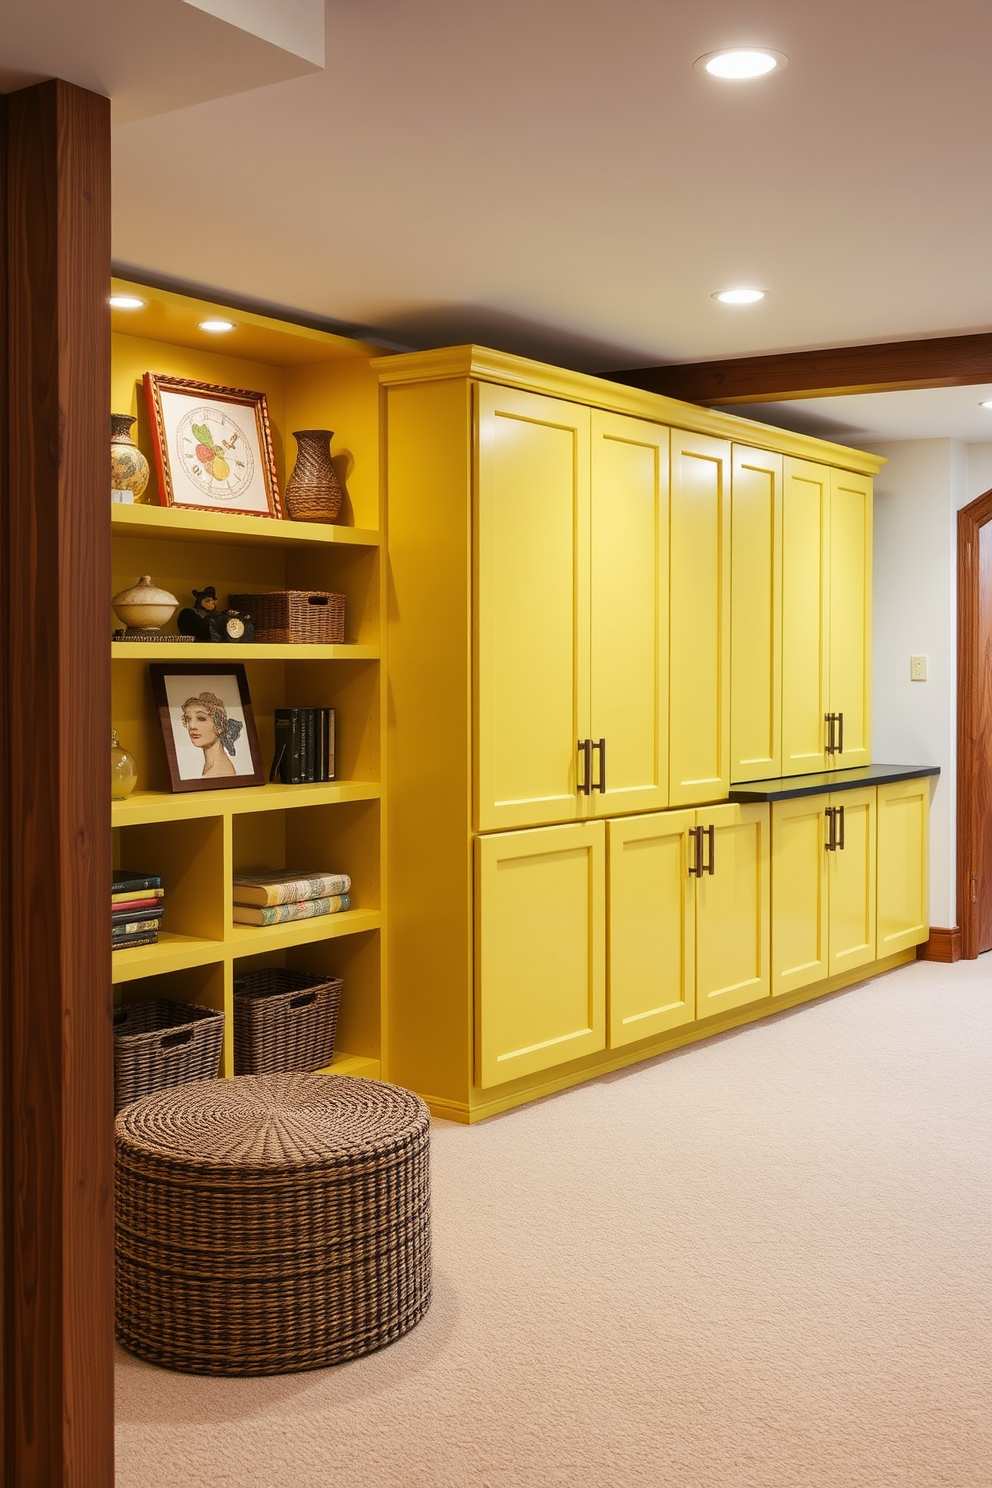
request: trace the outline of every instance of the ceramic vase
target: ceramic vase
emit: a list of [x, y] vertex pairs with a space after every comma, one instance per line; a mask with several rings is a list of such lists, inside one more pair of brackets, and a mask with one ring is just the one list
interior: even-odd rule
[[119, 502], [134, 502], [142, 495], [148, 484], [150, 471], [148, 461], [132, 439], [130, 431], [136, 420], [134, 416], [111, 413], [111, 484], [112, 500]]
[[333, 431], [318, 429], [294, 431], [298, 449], [296, 464], [287, 485], [285, 495], [287, 512], [293, 520], [315, 522], [333, 522], [340, 511], [343, 493], [331, 460], [330, 443]]
[[116, 614], [125, 626], [142, 631], [158, 633], [161, 627], [171, 619], [178, 607], [178, 600], [169, 592], [154, 585], [148, 575], [140, 576], [137, 584], [115, 595], [111, 602]]

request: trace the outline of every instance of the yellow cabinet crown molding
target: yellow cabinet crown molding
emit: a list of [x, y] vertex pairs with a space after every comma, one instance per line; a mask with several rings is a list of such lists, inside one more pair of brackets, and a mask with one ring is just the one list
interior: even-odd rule
[[788, 454], [872, 476], [887, 462], [881, 457], [814, 437], [789, 432], [751, 420], [615, 383], [604, 377], [569, 370], [474, 345], [453, 347], [373, 358], [371, 365], [384, 387], [462, 377], [499, 383], [503, 387], [540, 392], [606, 410], [630, 415]]

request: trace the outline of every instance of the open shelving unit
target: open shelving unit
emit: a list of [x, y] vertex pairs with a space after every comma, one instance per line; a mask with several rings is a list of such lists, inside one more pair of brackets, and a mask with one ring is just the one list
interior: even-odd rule
[[[378, 347], [146, 286], [114, 281], [114, 292], [134, 294], [145, 302], [142, 310], [113, 312], [112, 408], [138, 417], [134, 434], [154, 473], [140, 504], [111, 506], [114, 594], [145, 573], [189, 605], [192, 588], [214, 583], [222, 603], [230, 593], [292, 588], [331, 590], [346, 595], [345, 642], [333, 645], [209, 644], [175, 642], [112, 642], [113, 726], [139, 766], [138, 789], [112, 806], [115, 867], [163, 875], [165, 915], [157, 944], [112, 953], [116, 1000], [168, 997], [223, 1009], [227, 1015], [220, 1073], [233, 1074], [233, 982], [240, 970], [283, 965], [344, 980], [333, 1072], [377, 1077], [384, 1059], [383, 680], [384, 595], [377, 380], [368, 363]], [[140, 380], [147, 370], [266, 392], [281, 491], [294, 458], [292, 430], [311, 427], [334, 428], [332, 456], [347, 496], [335, 525], [161, 507], [158, 502], [149, 424]], [[273, 759], [275, 707], [332, 705], [336, 711], [336, 780], [297, 786], [279, 784], [172, 793], [149, 675], [149, 662], [240, 662], [246, 669], [264, 767]], [[233, 924], [232, 875], [290, 867], [346, 872], [352, 876], [351, 910], [340, 914], [262, 928]], [[220, 315], [236, 323], [223, 337], [199, 329], [199, 321]], [[108, 635], [119, 624], [108, 605]]]

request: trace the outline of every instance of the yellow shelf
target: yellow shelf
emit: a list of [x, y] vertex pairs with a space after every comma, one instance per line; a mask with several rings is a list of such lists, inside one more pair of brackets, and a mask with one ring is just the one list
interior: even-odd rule
[[111, 650], [113, 659], [175, 661], [223, 660], [228, 661], [265, 660], [377, 660], [381, 656], [380, 646], [361, 644], [322, 644], [188, 643], [167, 640], [160, 642], [112, 642]]
[[116, 503], [111, 502], [112, 529], [117, 535], [134, 536], [155, 535], [173, 539], [206, 542], [245, 544], [257, 543], [266, 547], [292, 548], [302, 546], [353, 545], [369, 547], [380, 547], [380, 533], [376, 530], [317, 523], [303, 523], [264, 517], [255, 517], [222, 512]]
[[224, 942], [181, 935], [166, 931], [159, 931], [158, 943], [112, 952], [112, 978], [115, 983], [153, 975], [181, 970], [223, 960], [225, 949]]
[[379, 799], [382, 790], [378, 782], [342, 781], [307, 785], [287, 785], [275, 783], [252, 787], [172, 793], [166, 792], [136, 792], [128, 798], [112, 803], [112, 826], [117, 827], [271, 810], [275, 810]]
[[334, 1054], [330, 1065], [317, 1072], [332, 1075], [345, 1075], [379, 1080], [381, 1065], [378, 1059], [339, 1051]]
[[235, 924], [230, 943], [236, 956], [256, 955], [269, 950], [282, 949], [376, 929], [381, 927], [381, 914], [379, 910], [357, 909], [263, 927]]

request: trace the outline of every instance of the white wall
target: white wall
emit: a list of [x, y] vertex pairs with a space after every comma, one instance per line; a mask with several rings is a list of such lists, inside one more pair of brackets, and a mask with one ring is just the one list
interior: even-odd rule
[[[929, 439], [871, 445], [889, 461], [875, 480], [873, 689], [873, 758], [884, 763], [937, 763], [942, 770], [933, 795], [931, 822], [931, 920], [937, 927], [956, 925], [955, 868], [956, 732], [956, 512], [979, 491], [992, 487], [992, 445], [967, 446], [953, 440]], [[928, 656], [928, 681], [910, 681], [910, 655]], [[972, 483], [986, 481], [975, 491]]]

